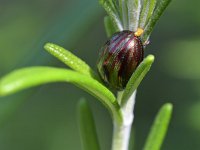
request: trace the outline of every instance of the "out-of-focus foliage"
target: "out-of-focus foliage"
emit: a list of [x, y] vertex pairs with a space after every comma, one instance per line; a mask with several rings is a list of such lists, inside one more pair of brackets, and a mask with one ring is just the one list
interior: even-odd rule
[[[199, 27], [200, 23], [200, 13], [199, 9], [200, 1], [196, 0], [191, 1], [174, 0], [161, 18], [156, 27], [150, 40], [151, 44], [147, 47], [146, 56], [148, 52], [156, 55], [156, 60], [149, 74], [138, 90], [135, 113], [134, 130], [135, 139], [134, 144], [135, 149], [141, 149], [154, 117], [157, 111], [163, 103], [171, 101], [174, 105], [174, 112], [168, 133], [162, 149], [165, 150], [187, 150], [189, 149], [196, 150], [200, 149], [200, 145], [199, 141], [200, 135], [200, 88], [199, 73], [200, 59], [198, 60], [199, 53], [200, 31]], [[105, 15], [97, 0], [47, 0], [37, 0], [33, 1], [17, 0], [0, 1], [0, 76], [5, 74], [16, 68], [35, 65], [50, 65], [61, 67], [66, 67], [43, 50], [44, 43], [49, 42], [54, 42], [68, 49], [85, 60], [95, 69], [95, 64], [98, 57], [98, 51], [101, 46], [106, 40], [106, 36], [103, 25], [103, 17]], [[46, 85], [32, 90], [27, 90], [15, 95], [0, 99], [0, 149], [7, 150], [15, 149], [16, 150], [64, 150], [68, 149], [73, 150], [78, 150], [81, 146], [76, 118], [76, 105], [80, 97], [86, 97], [90, 102], [96, 123], [101, 147], [104, 150], [109, 150], [111, 137], [112, 127], [110, 118], [108, 112], [98, 103], [94, 102], [92, 97], [78, 89], [67, 85], [59, 84]]]

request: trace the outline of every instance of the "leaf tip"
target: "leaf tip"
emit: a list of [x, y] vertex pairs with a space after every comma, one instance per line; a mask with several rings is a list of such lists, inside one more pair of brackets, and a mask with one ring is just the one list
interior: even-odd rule
[[55, 48], [55, 44], [51, 43], [47, 43], [44, 45], [44, 49], [48, 51], [51, 51], [54, 46]]
[[83, 98], [81, 98], [78, 103], [78, 108], [83, 108], [87, 106], [87, 101]]
[[78, 115], [79, 117], [84, 115], [91, 111], [88, 101], [84, 98], [81, 98], [78, 103], [77, 105], [77, 109]]
[[146, 61], [150, 63], [153, 63], [155, 59], [154, 55], [151, 54], [146, 57]]
[[164, 109], [169, 112], [172, 112], [173, 108], [173, 104], [169, 103], [165, 103], [167, 104], [163, 104], [165, 105], [161, 108]]
[[0, 83], [0, 97], [2, 97], [7, 96], [10, 92], [11, 91], [8, 85], [4, 84], [3, 84], [2, 80], [3, 81], [1, 78]]
[[104, 2], [104, 0], [99, 0], [99, 4], [103, 4]]

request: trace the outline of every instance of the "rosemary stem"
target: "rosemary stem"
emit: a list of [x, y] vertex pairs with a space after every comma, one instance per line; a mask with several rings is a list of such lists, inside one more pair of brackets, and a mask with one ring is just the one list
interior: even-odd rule
[[[135, 91], [125, 105], [124, 104], [122, 108], [122, 112], [123, 122], [120, 124], [114, 123], [113, 138], [112, 146], [112, 150], [128, 150], [130, 136], [132, 124], [134, 119], [134, 112], [133, 114], [134, 108], [136, 93], [136, 91]], [[121, 95], [120, 93], [119, 95]]]

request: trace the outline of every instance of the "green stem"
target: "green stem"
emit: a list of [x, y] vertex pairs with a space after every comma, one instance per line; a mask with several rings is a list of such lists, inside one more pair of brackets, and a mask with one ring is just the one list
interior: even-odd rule
[[[123, 121], [121, 124], [118, 124], [114, 123], [113, 138], [112, 146], [112, 150], [128, 150], [129, 145], [129, 141], [130, 137], [131, 129], [134, 118], [134, 113], [133, 115], [135, 101], [136, 91], [135, 91], [124, 106], [121, 108]], [[121, 95], [121, 93], [119, 93], [118, 96], [118, 101], [120, 101]]]
[[131, 125], [126, 125], [128, 126], [123, 125], [119, 125], [115, 124], [114, 126], [113, 135], [113, 141], [112, 150], [128, 150], [129, 142], [130, 135], [131, 131]]

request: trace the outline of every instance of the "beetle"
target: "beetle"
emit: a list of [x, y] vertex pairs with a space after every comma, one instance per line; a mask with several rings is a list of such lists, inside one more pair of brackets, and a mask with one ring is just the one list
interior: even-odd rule
[[144, 45], [141, 40], [140, 36], [143, 32], [143, 30], [139, 28], [136, 32], [125, 30], [118, 32], [112, 35], [112, 36], [104, 45], [101, 49], [101, 52], [100, 57], [97, 63], [97, 66], [98, 72], [100, 76], [103, 80], [106, 83], [112, 88], [119, 90], [123, 90], [125, 87], [131, 76], [138, 66], [142, 61], [144, 57]]

